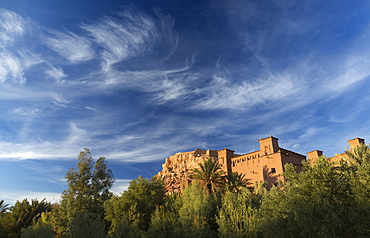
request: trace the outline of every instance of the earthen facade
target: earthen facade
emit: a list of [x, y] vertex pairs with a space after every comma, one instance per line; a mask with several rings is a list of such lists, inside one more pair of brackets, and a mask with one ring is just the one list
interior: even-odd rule
[[282, 175], [285, 163], [291, 163], [300, 171], [302, 167], [302, 161], [306, 160], [306, 156], [279, 147], [278, 139], [272, 136], [259, 140], [260, 150], [241, 155], [235, 154], [233, 150], [228, 149], [218, 150], [204, 150], [198, 149], [194, 151], [182, 153], [178, 153], [166, 159], [165, 163], [162, 166], [162, 170], [158, 175], [164, 178], [168, 191], [178, 191], [190, 181], [190, 176], [193, 170], [198, 167], [201, 162], [210, 157], [217, 159], [223, 170], [226, 173], [236, 172], [244, 174], [246, 178], [250, 179], [252, 183], [262, 181], [267, 181], [267, 186], [270, 187], [275, 184], [280, 180], [283, 179]]

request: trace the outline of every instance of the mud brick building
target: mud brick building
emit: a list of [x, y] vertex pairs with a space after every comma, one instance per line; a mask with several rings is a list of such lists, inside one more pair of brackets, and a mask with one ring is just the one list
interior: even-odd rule
[[267, 186], [270, 187], [283, 178], [282, 174], [286, 163], [291, 163], [300, 171], [302, 167], [302, 161], [306, 160], [306, 156], [280, 147], [279, 146], [277, 138], [271, 136], [260, 140], [259, 139], [260, 149], [257, 151], [241, 155], [233, 153], [234, 151], [226, 148], [222, 150], [205, 150], [197, 149], [193, 151], [181, 153], [177, 153], [169, 157], [162, 166], [162, 171], [157, 174], [164, 178], [167, 189], [170, 192], [178, 192], [191, 181], [190, 176], [193, 170], [200, 166], [198, 164], [211, 157], [218, 161], [225, 173], [237, 172], [244, 174], [246, 178], [250, 179], [252, 183], [262, 181], [267, 181]]

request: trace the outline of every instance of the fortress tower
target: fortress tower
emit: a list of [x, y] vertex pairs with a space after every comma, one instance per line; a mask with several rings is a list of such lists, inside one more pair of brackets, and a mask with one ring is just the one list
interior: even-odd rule
[[280, 148], [279, 147], [278, 143], [278, 139], [272, 136], [269, 137], [264, 139], [260, 139], [259, 141], [260, 145], [260, 151], [262, 155], [267, 155], [277, 153]]

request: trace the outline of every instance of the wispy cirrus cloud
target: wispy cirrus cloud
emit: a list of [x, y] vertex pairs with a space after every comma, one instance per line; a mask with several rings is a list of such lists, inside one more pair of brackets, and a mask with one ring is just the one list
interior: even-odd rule
[[18, 57], [15, 56], [15, 55], [8, 51], [3, 50], [1, 51], [0, 52], [0, 83], [4, 83], [7, 81], [13, 82], [17, 82], [21, 84], [25, 82], [27, 80], [26, 79], [24, 75], [22, 64]]
[[12, 52], [4, 48], [0, 48], [0, 83], [6, 83], [4, 82], [22, 84], [26, 82], [25, 70], [26, 71], [34, 65], [41, 63], [42, 61], [38, 56], [26, 50], [20, 50], [17, 52]]
[[50, 92], [49, 95], [52, 100], [53, 101], [55, 105], [62, 107], [65, 107], [68, 103], [69, 105], [70, 101], [66, 99], [63, 95], [56, 92]]
[[47, 46], [72, 63], [77, 63], [90, 60], [94, 58], [95, 53], [92, 47], [92, 43], [90, 39], [86, 37], [79, 35], [73, 33], [69, 31], [63, 32], [48, 29], [47, 32], [49, 34], [44, 37], [44, 41]]
[[[24, 160], [28, 159], [49, 160], [56, 160], [66, 158], [75, 158], [76, 152], [80, 150], [80, 148], [74, 150], [68, 151], [63, 151], [63, 154], [59, 149], [63, 148], [68, 150], [68, 147], [61, 147], [58, 143], [54, 143], [39, 141], [29, 141], [17, 142], [19, 143], [14, 142], [0, 141], [0, 150], [1, 148], [0, 157], [1, 160]], [[53, 148], [52, 152], [49, 147], [53, 145], [54, 150]], [[58, 150], [58, 154], [54, 152]]]
[[345, 67], [345, 71], [330, 81], [329, 85], [327, 85], [328, 89], [337, 92], [341, 92], [345, 91], [354, 84], [366, 79], [370, 76], [370, 58], [363, 58], [361, 59], [350, 59], [350, 61], [355, 60], [355, 62], [347, 62], [350, 63], [343, 66]]
[[82, 28], [89, 32], [96, 42], [104, 47], [104, 51], [102, 54], [103, 59], [107, 60], [107, 64], [129, 59], [140, 55], [147, 50], [149, 50], [150, 45], [148, 46], [149, 41], [154, 40], [150, 38], [153, 37], [150, 33], [155, 27], [146, 15], [139, 17], [135, 20], [128, 22], [127, 26], [123, 25], [124, 21], [121, 22], [117, 19], [106, 17], [98, 23], [94, 25], [84, 25]]
[[278, 101], [285, 98], [290, 95], [294, 94], [301, 90], [297, 83], [287, 75], [271, 75], [264, 79], [260, 79], [252, 81], [244, 81], [239, 84], [235, 83], [231, 83], [231, 81], [226, 78], [217, 75], [213, 75], [211, 83], [206, 87], [202, 88], [201, 92], [204, 96], [194, 104], [193, 109], [209, 110], [220, 109], [248, 110], [259, 104], [263, 104], [270, 101]]
[[[57, 84], [63, 83], [65, 87], [55, 90], [54, 82], [42, 79], [45, 83], [42, 87], [41, 98], [49, 97], [57, 106], [66, 106], [70, 101], [65, 99], [65, 95], [71, 93], [78, 98], [78, 94], [67, 88], [75, 86], [75, 82], [82, 78], [90, 79], [90, 83], [86, 84], [89, 90], [100, 90], [101, 87], [93, 88], [98, 79], [103, 79], [103, 85], [123, 85], [120, 87], [135, 87], [153, 94], [153, 102], [163, 104], [189, 94], [184, 89], [188, 86], [182, 80], [182, 72], [186, 72], [190, 67], [188, 63], [184, 66], [168, 68], [160, 64], [175, 51], [178, 41], [177, 37], [173, 32], [174, 19], [170, 16], [164, 14], [159, 10], [154, 10], [154, 16], [127, 7], [121, 12], [117, 13], [115, 17], [104, 17], [96, 23], [84, 24], [80, 27], [84, 30], [76, 33], [67, 30], [63, 32], [41, 27], [44, 32], [40, 42], [46, 45], [71, 63], [75, 65], [94, 59], [94, 64], [100, 62], [102, 67], [100, 71], [92, 70], [76, 75], [75, 70], [72, 75], [61, 60], [47, 54], [36, 55], [27, 49], [27, 45], [17, 51], [3, 48], [0, 52], [0, 83], [8, 82], [24, 84], [29, 76], [26, 71], [38, 64], [38, 69], [45, 73], [46, 78], [54, 79]], [[7, 24], [3, 24], [5, 38], [10, 42], [26, 32], [31, 32], [29, 23], [15, 13], [3, 10], [3, 17], [7, 19]], [[124, 63], [141, 57], [149, 67], [138, 70], [132, 70], [118, 65], [118, 63]], [[22, 89], [23, 97], [34, 94], [34, 89], [27, 92], [28, 86]], [[2, 97], [15, 98], [15, 95], [7, 93]], [[69, 85], [65, 84], [67, 76]], [[11, 32], [11, 28], [18, 29]]]
[[40, 109], [36, 108], [17, 107], [12, 110], [11, 113], [15, 115], [16, 118], [18, 116], [23, 117], [27, 117], [31, 118], [37, 116], [37, 115], [40, 111]]
[[25, 31], [25, 26], [26, 22], [22, 17], [15, 13], [2, 8], [0, 8], [0, 43], [3, 45], [12, 44], [14, 41], [14, 39], [23, 35]]
[[[25, 71], [33, 66], [42, 62], [42, 59], [36, 54], [28, 50], [26, 46], [22, 43], [17, 42], [21, 40], [28, 31], [31, 26], [32, 25], [30, 21], [24, 19], [20, 16], [13, 12], [0, 8], [0, 83], [10, 83], [23, 84], [26, 80]], [[18, 44], [17, 47], [13, 47], [16, 41]]]
[[68, 77], [68, 75], [64, 73], [63, 69], [60, 67], [56, 67], [52, 65], [49, 67], [51, 68], [45, 69], [45, 72], [49, 79], [50, 78], [51, 78], [55, 80], [59, 83], [63, 82], [63, 79], [67, 77]]
[[129, 60], [149, 54], [156, 48], [161, 48], [165, 43], [164, 52], [165, 52], [174, 48], [176, 44], [176, 37], [172, 34], [173, 19], [157, 11], [157, 19], [142, 12], [127, 8], [125, 10], [119, 13], [117, 17], [109, 17], [107, 16], [95, 24], [85, 24], [81, 27], [88, 32], [97, 44], [103, 47], [103, 51], [101, 53], [101, 58], [103, 61], [102, 70], [110, 70], [112, 65], [118, 62]]
[[155, 90], [155, 88], [152, 89], [155, 91], [160, 91], [154, 96], [155, 99], [155, 103], [160, 104], [164, 104], [168, 102], [169, 101], [176, 101], [180, 98], [184, 101], [189, 95], [191, 93], [188, 88], [187, 90], [186, 82], [185, 82], [178, 80], [169, 80], [166, 76], [165, 79], [158, 86], [157, 90]]
[[69, 160], [75, 157], [78, 152], [85, 147], [88, 139], [86, 131], [77, 127], [74, 123], [70, 123], [69, 128], [65, 128], [67, 135], [63, 136], [60, 135], [52, 140], [48, 141], [41, 138], [30, 138], [30, 132], [32, 132], [34, 128], [29, 128], [25, 131], [18, 132], [26, 136], [18, 136], [13, 139], [13, 141], [4, 140], [0, 140], [0, 160], [25, 160], [29, 159], [48, 160], [62, 160], [64, 159]]
[[326, 85], [325, 85], [328, 90], [334, 93], [340, 93], [349, 89], [354, 85], [364, 80], [369, 78], [370, 74], [370, 58], [367, 53], [370, 49], [369, 39], [370, 37], [370, 29], [363, 33], [358, 40], [354, 41], [350, 48], [342, 52], [335, 58], [337, 62], [325, 62], [329, 66], [328, 73], [328, 81]]
[[0, 100], [39, 100], [45, 97], [45, 95], [36, 91], [32, 91], [27, 89], [28, 88], [21, 87], [17, 87], [17, 85], [1, 85], [0, 83], [0, 90], [1, 88], [2, 92], [0, 95]]
[[[194, 135], [208, 129], [209, 121], [203, 123], [203, 127], [194, 127], [193, 122], [187, 122], [185, 126], [181, 126], [184, 132], [177, 135], [173, 135], [174, 131], [178, 130], [177, 125], [178, 119], [169, 116], [166, 120], [149, 128], [144, 128], [136, 127], [130, 131], [126, 128], [131, 126], [124, 125], [112, 127], [112, 119], [107, 119], [108, 121], [99, 122], [100, 114], [107, 114], [104, 112], [95, 112], [99, 114], [95, 117], [91, 117], [87, 123], [83, 121], [77, 122], [70, 122], [64, 136], [59, 135], [57, 138], [48, 138], [51, 140], [44, 140], [42, 133], [40, 138], [17, 138], [12, 141], [0, 140], [0, 160], [26, 160], [30, 159], [45, 160], [69, 160], [74, 159], [79, 151], [87, 147], [93, 151], [97, 151], [100, 155], [105, 156], [110, 160], [117, 160], [121, 162], [144, 162], [153, 161], [167, 157], [172, 153], [179, 152], [176, 150], [185, 150], [193, 147], [201, 142], [190, 138]], [[15, 109], [15, 113], [24, 113], [19, 109]], [[139, 124], [147, 123], [148, 122], [144, 121]], [[23, 132], [28, 135], [31, 132]], [[115, 133], [118, 135], [111, 135]]]
[[[42, 105], [49, 104], [64, 110], [70, 115], [61, 123], [70, 136], [60, 135], [59, 146], [77, 144], [74, 149], [79, 150], [79, 142], [85, 140], [99, 148], [99, 141], [95, 138], [107, 136], [106, 132], [115, 131], [106, 125], [115, 125], [114, 118], [126, 116], [113, 110], [109, 104], [119, 98], [120, 90], [128, 91], [133, 90], [146, 98], [145, 106], [164, 106], [172, 109], [181, 106], [181, 110], [188, 113], [227, 110], [240, 115], [258, 107], [266, 111], [248, 118], [250, 123], [271, 120], [272, 115], [281, 115], [300, 108], [319, 99], [327, 99], [328, 94], [337, 94], [343, 92], [350, 86], [365, 79], [368, 74], [368, 59], [365, 55], [338, 53], [325, 58], [313, 49], [306, 55], [284, 55], [295, 59], [294, 64], [289, 60], [280, 65], [281, 56], [264, 54], [282, 37], [283, 28], [279, 26], [272, 37], [266, 33], [274, 27], [270, 26], [259, 31], [253, 36], [243, 35], [234, 43], [238, 46], [246, 46], [242, 49], [250, 55], [258, 63], [259, 71], [252, 77], [232, 74], [240, 69], [230, 67], [226, 69], [223, 64], [211, 65], [207, 64], [199, 66], [196, 49], [179, 56], [183, 60], [172, 63], [172, 56], [181, 42], [174, 32], [174, 18], [157, 11], [152, 15], [127, 8], [113, 16], [106, 16], [95, 22], [83, 23], [79, 32], [47, 30], [41, 41], [58, 54], [56, 58], [47, 53], [33, 54], [29, 51], [4, 50], [0, 52], [0, 83], [13, 81], [24, 85], [29, 74], [25, 72], [39, 62], [41, 71], [46, 73], [46, 77], [21, 88], [11, 88], [0, 95], [0, 99], [27, 99], [37, 97], [37, 114], [42, 116]], [[150, 149], [165, 149], [160, 142], [148, 150], [140, 149], [125, 152], [114, 140], [121, 140], [117, 137], [102, 144], [108, 147], [113, 144], [114, 151], [110, 155], [115, 158], [133, 158], [150, 153]], [[300, 28], [301, 22], [293, 22], [283, 17], [277, 21], [288, 23], [289, 30], [284, 32], [286, 39], [296, 36], [300, 39], [315, 26], [316, 22], [306, 22], [305, 27]], [[230, 20], [238, 31], [259, 16], [258, 12], [244, 19], [242, 14]], [[23, 150], [19, 155], [13, 154], [12, 158], [40, 157], [45, 159], [50, 153], [36, 153], [32, 150]], [[25, 31], [17, 30], [11, 33], [6, 24], [3, 28], [6, 36], [13, 36], [5, 41], [10, 44], [16, 35], [22, 35]], [[153, 143], [142, 138], [138, 139], [137, 134], [133, 133], [131, 139], [121, 141], [136, 144]], [[325, 65], [337, 58], [345, 58], [330, 69], [324, 69], [319, 65]], [[17, 21], [20, 27], [25, 20], [14, 14], [8, 14], [11, 23]], [[95, 99], [91, 95], [99, 95], [104, 103], [86, 103]], [[216, 127], [207, 126], [210, 134], [223, 126], [216, 123]], [[82, 64], [86, 65], [88, 60], [90, 68], [81, 73]], [[253, 67], [246, 61], [237, 67]], [[33, 112], [24, 108], [19, 108], [19, 113]], [[40, 151], [47, 151], [41, 144], [35, 146]], [[325, 91], [332, 83], [335, 92]], [[83, 97], [83, 106], [74, 104]], [[105, 132], [91, 133], [96, 127]], [[98, 126], [89, 128], [87, 121]], [[152, 140], [162, 138], [148, 135]], [[37, 91], [38, 85], [42, 85], [42, 90]], [[76, 87], [78, 81], [83, 89]], [[186, 140], [187, 136], [181, 136], [181, 140]], [[154, 159], [156, 155], [152, 155], [148, 160]], [[257, 11], [258, 7], [248, 9]], [[92, 117], [93, 112], [100, 115]], [[282, 45], [287, 47], [289, 41]], [[72, 108], [81, 111], [76, 113]], [[87, 79], [80, 82], [80, 78]], [[221, 116], [219, 120], [227, 118]], [[82, 121], [87, 124], [81, 126]]]

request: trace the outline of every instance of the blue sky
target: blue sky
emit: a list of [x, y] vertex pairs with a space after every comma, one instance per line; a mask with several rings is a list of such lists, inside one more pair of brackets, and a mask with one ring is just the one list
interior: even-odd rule
[[272, 135], [279, 138], [281, 147], [304, 154], [315, 149], [323, 150], [328, 157], [343, 152], [349, 139], [359, 137], [370, 140], [369, 123], [370, 83], [370, 3], [366, 1], [340, 0], [285, 1], [269, 0], [227, 0], [193, 1], [185, 0], [117, 1], [113, 0], [75, 1], [24, 0], [10, 1], [2, 0], [0, 4], [0, 135], [1, 198], [11, 204], [23, 198], [58, 200], [63, 190], [67, 188], [64, 176], [69, 169], [76, 166], [77, 154], [84, 148], [89, 148], [94, 158], [105, 156], [116, 178], [113, 192], [120, 193], [127, 187], [128, 182], [140, 175], [148, 178], [160, 171], [165, 158], [179, 151], [189, 151], [198, 148], [216, 149], [230, 148], [241, 154], [258, 150], [258, 139]]

